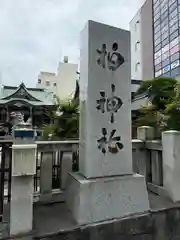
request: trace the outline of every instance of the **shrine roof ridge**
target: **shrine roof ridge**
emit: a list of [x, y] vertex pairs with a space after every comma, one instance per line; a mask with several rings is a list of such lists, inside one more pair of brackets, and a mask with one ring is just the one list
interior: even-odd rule
[[[33, 88], [25, 87], [27, 90], [32, 91], [39, 91], [44, 92], [47, 90], [44, 88]], [[15, 86], [3, 85], [3, 88], [6, 89], [16, 90], [20, 87], [19, 86]]]

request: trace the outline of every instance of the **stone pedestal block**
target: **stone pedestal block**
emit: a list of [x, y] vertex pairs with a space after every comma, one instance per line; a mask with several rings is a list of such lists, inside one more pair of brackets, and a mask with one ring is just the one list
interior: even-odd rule
[[71, 173], [68, 182], [68, 191], [66, 192], [67, 206], [71, 211], [75, 220], [76, 220], [78, 224], [86, 224], [99, 221], [110, 219], [123, 217], [130, 214], [139, 213], [144, 212], [149, 210], [149, 204], [145, 181], [144, 177], [136, 174], [134, 175], [115, 177], [111, 177], [91, 179], [87, 179], [78, 173]]

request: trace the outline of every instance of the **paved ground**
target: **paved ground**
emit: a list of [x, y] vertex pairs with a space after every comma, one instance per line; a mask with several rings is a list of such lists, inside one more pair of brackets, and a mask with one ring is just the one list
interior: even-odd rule
[[[36, 204], [34, 206], [34, 221], [33, 225], [34, 231], [35, 236], [41, 237], [45, 237], [46, 236], [51, 235], [60, 231], [66, 231], [71, 230], [78, 227], [71, 214], [66, 207], [65, 203], [55, 203], [53, 204], [42, 205]], [[159, 196], [149, 192], [149, 196], [151, 211], [163, 210], [163, 209], [176, 207], [180, 207], [180, 203], [175, 204], [167, 198], [163, 198]], [[7, 224], [6, 223], [4, 224], [0, 224], [0, 239], [7, 236], [8, 232]], [[6, 217], [4, 218], [5, 222], [9, 222], [9, 207], [7, 204], [4, 209], [4, 210]]]
[[[77, 227], [78, 226], [74, 220], [73, 219], [71, 214], [66, 207], [64, 203], [58, 203], [60, 204], [55, 204], [38, 206], [38, 205], [34, 207], [34, 229], [37, 235], [40, 236], [50, 235], [61, 230], [64, 231], [72, 229]], [[180, 204], [175, 204], [168, 199], [164, 198], [161, 197], [152, 193], [149, 193], [150, 206], [152, 211], [165, 209], [166, 208], [171, 208], [176, 206], [180, 206]]]

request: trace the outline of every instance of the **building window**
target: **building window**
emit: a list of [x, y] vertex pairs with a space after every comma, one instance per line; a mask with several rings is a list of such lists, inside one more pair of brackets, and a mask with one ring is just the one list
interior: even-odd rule
[[168, 16], [168, 11], [165, 11], [161, 16], [161, 22], [163, 22]]
[[135, 72], [137, 72], [139, 68], [140, 64], [140, 62], [137, 62], [135, 65]]
[[176, 9], [172, 11], [169, 15], [169, 20], [173, 19], [175, 16], [176, 18], [176, 16], [178, 12], [177, 9], [178, 11], [177, 7]]
[[179, 76], [180, 74], [180, 67], [177, 67], [171, 71], [171, 76], [174, 77]]
[[176, 53], [171, 56], [171, 62], [173, 62], [178, 59], [179, 59], [179, 52]]
[[160, 31], [161, 26], [159, 24], [154, 30], [155, 35], [158, 31]]
[[46, 82], [46, 86], [50, 86], [50, 81], [47, 80]]
[[155, 40], [155, 46], [156, 46], [161, 42], [161, 38], [159, 36], [159, 38]]
[[170, 27], [174, 25], [178, 20], [178, 15], [176, 15], [172, 20], [171, 19], [169, 23]]
[[157, 52], [154, 54], [154, 59], [155, 59], [161, 56], [161, 50]]
[[169, 36], [169, 32], [167, 31], [163, 33], [161, 37], [162, 39], [162, 41], [168, 37]]
[[140, 41], [136, 41], [135, 46], [135, 51], [139, 50], [138, 49], [138, 45], [140, 44]]
[[170, 55], [172, 55], [179, 51], [179, 44], [175, 46], [170, 50]]
[[159, 64], [155, 65], [155, 71], [157, 71], [161, 69], [162, 67], [160, 62]]
[[55, 83], [53, 83], [53, 86], [56, 87], [58, 85]]
[[162, 73], [162, 72], [161, 68], [159, 71], [155, 72], [155, 77], [159, 77]]
[[171, 34], [170, 37], [170, 41], [174, 40], [177, 36], [178, 38], [178, 30], [177, 30]]
[[155, 65], [159, 64], [161, 61], [161, 56], [155, 59]]
[[167, 59], [166, 59], [162, 62], [162, 66], [163, 68], [170, 63], [170, 61], [168, 57]]
[[169, 0], [169, 6], [173, 4], [176, 0]]
[[160, 44], [156, 46], [155, 47], [155, 52], [159, 51], [161, 48], [161, 44]]
[[158, 7], [154, 9], [154, 15], [158, 14], [160, 12], [160, 8]]
[[168, 18], [169, 17], [165, 18], [162, 22], [161, 20], [161, 30], [164, 26], [168, 25], [168, 20], [169, 22]]
[[160, 4], [155, 4], [154, 7], [154, 13], [156, 13], [160, 11]]
[[160, 25], [160, 17], [156, 22], [155, 20], [154, 27], [155, 27], [159, 25]]
[[134, 26], [134, 30], [137, 31], [137, 26], [140, 22], [141, 21], [137, 20]]
[[164, 13], [167, 9], [168, 11], [168, 3], [164, 5], [161, 9], [161, 13]]
[[180, 65], [180, 61], [178, 60], [174, 61], [176, 62], [171, 63], [171, 69], [174, 69]]
[[163, 74], [169, 72], [170, 70], [170, 65], [168, 65], [162, 69]]
[[[162, 35], [163, 34], [167, 31], [169, 26], [167, 25], [165, 25], [161, 30]], [[168, 32], [167, 35], [168, 37]]]
[[38, 84], [41, 84], [41, 79], [38, 79]]
[[170, 43], [170, 49], [177, 45], [179, 42], [179, 38], [178, 37], [176, 38], [172, 41]]
[[158, 1], [154, 1], [154, 8], [155, 8], [159, 5], [160, 7], [160, 0], [156, 0]]
[[160, 19], [160, 11], [158, 11], [155, 15], [155, 11], [154, 14], [154, 21], [156, 21], [159, 17]]
[[169, 51], [168, 51], [162, 54], [162, 61], [163, 61], [167, 58], [168, 58], [170, 54], [169, 55]]
[[169, 43], [169, 37], [168, 37], [162, 41], [162, 47], [163, 47]]
[[169, 8], [169, 12], [172, 12], [176, 7], [177, 9], [177, 1], [175, 0], [175, 1]]
[[178, 22], [174, 24], [170, 29], [170, 34], [171, 34], [176, 30], [178, 29]]
[[163, 78], [167, 78], [171, 76], [170, 73], [170, 71], [162, 75]]
[[169, 49], [169, 44], [168, 44], [162, 48], [162, 54], [168, 51]]
[[161, 33], [160, 31], [156, 33], [154, 37], [154, 39], [156, 39], [160, 37]]

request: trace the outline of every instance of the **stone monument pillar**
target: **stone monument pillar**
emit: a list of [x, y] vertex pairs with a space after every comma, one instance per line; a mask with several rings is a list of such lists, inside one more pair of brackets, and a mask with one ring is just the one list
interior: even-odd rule
[[33, 204], [34, 180], [34, 176], [36, 172], [36, 150], [37, 146], [34, 142], [34, 130], [32, 130], [30, 125], [22, 122], [17, 124], [13, 130], [12, 161], [12, 176], [11, 195], [10, 218], [10, 234], [11, 236], [28, 232], [32, 231], [33, 213]]
[[117, 218], [132, 214], [149, 210], [149, 204], [147, 191], [144, 176], [133, 174], [132, 167], [131, 123], [131, 96], [130, 41], [130, 32], [92, 21], [89, 21], [82, 33], [81, 51], [80, 102], [80, 153], [79, 157], [80, 173], [71, 173], [68, 180], [67, 199], [67, 206], [71, 210], [76, 221], [80, 224], [85, 224], [108, 219]]

